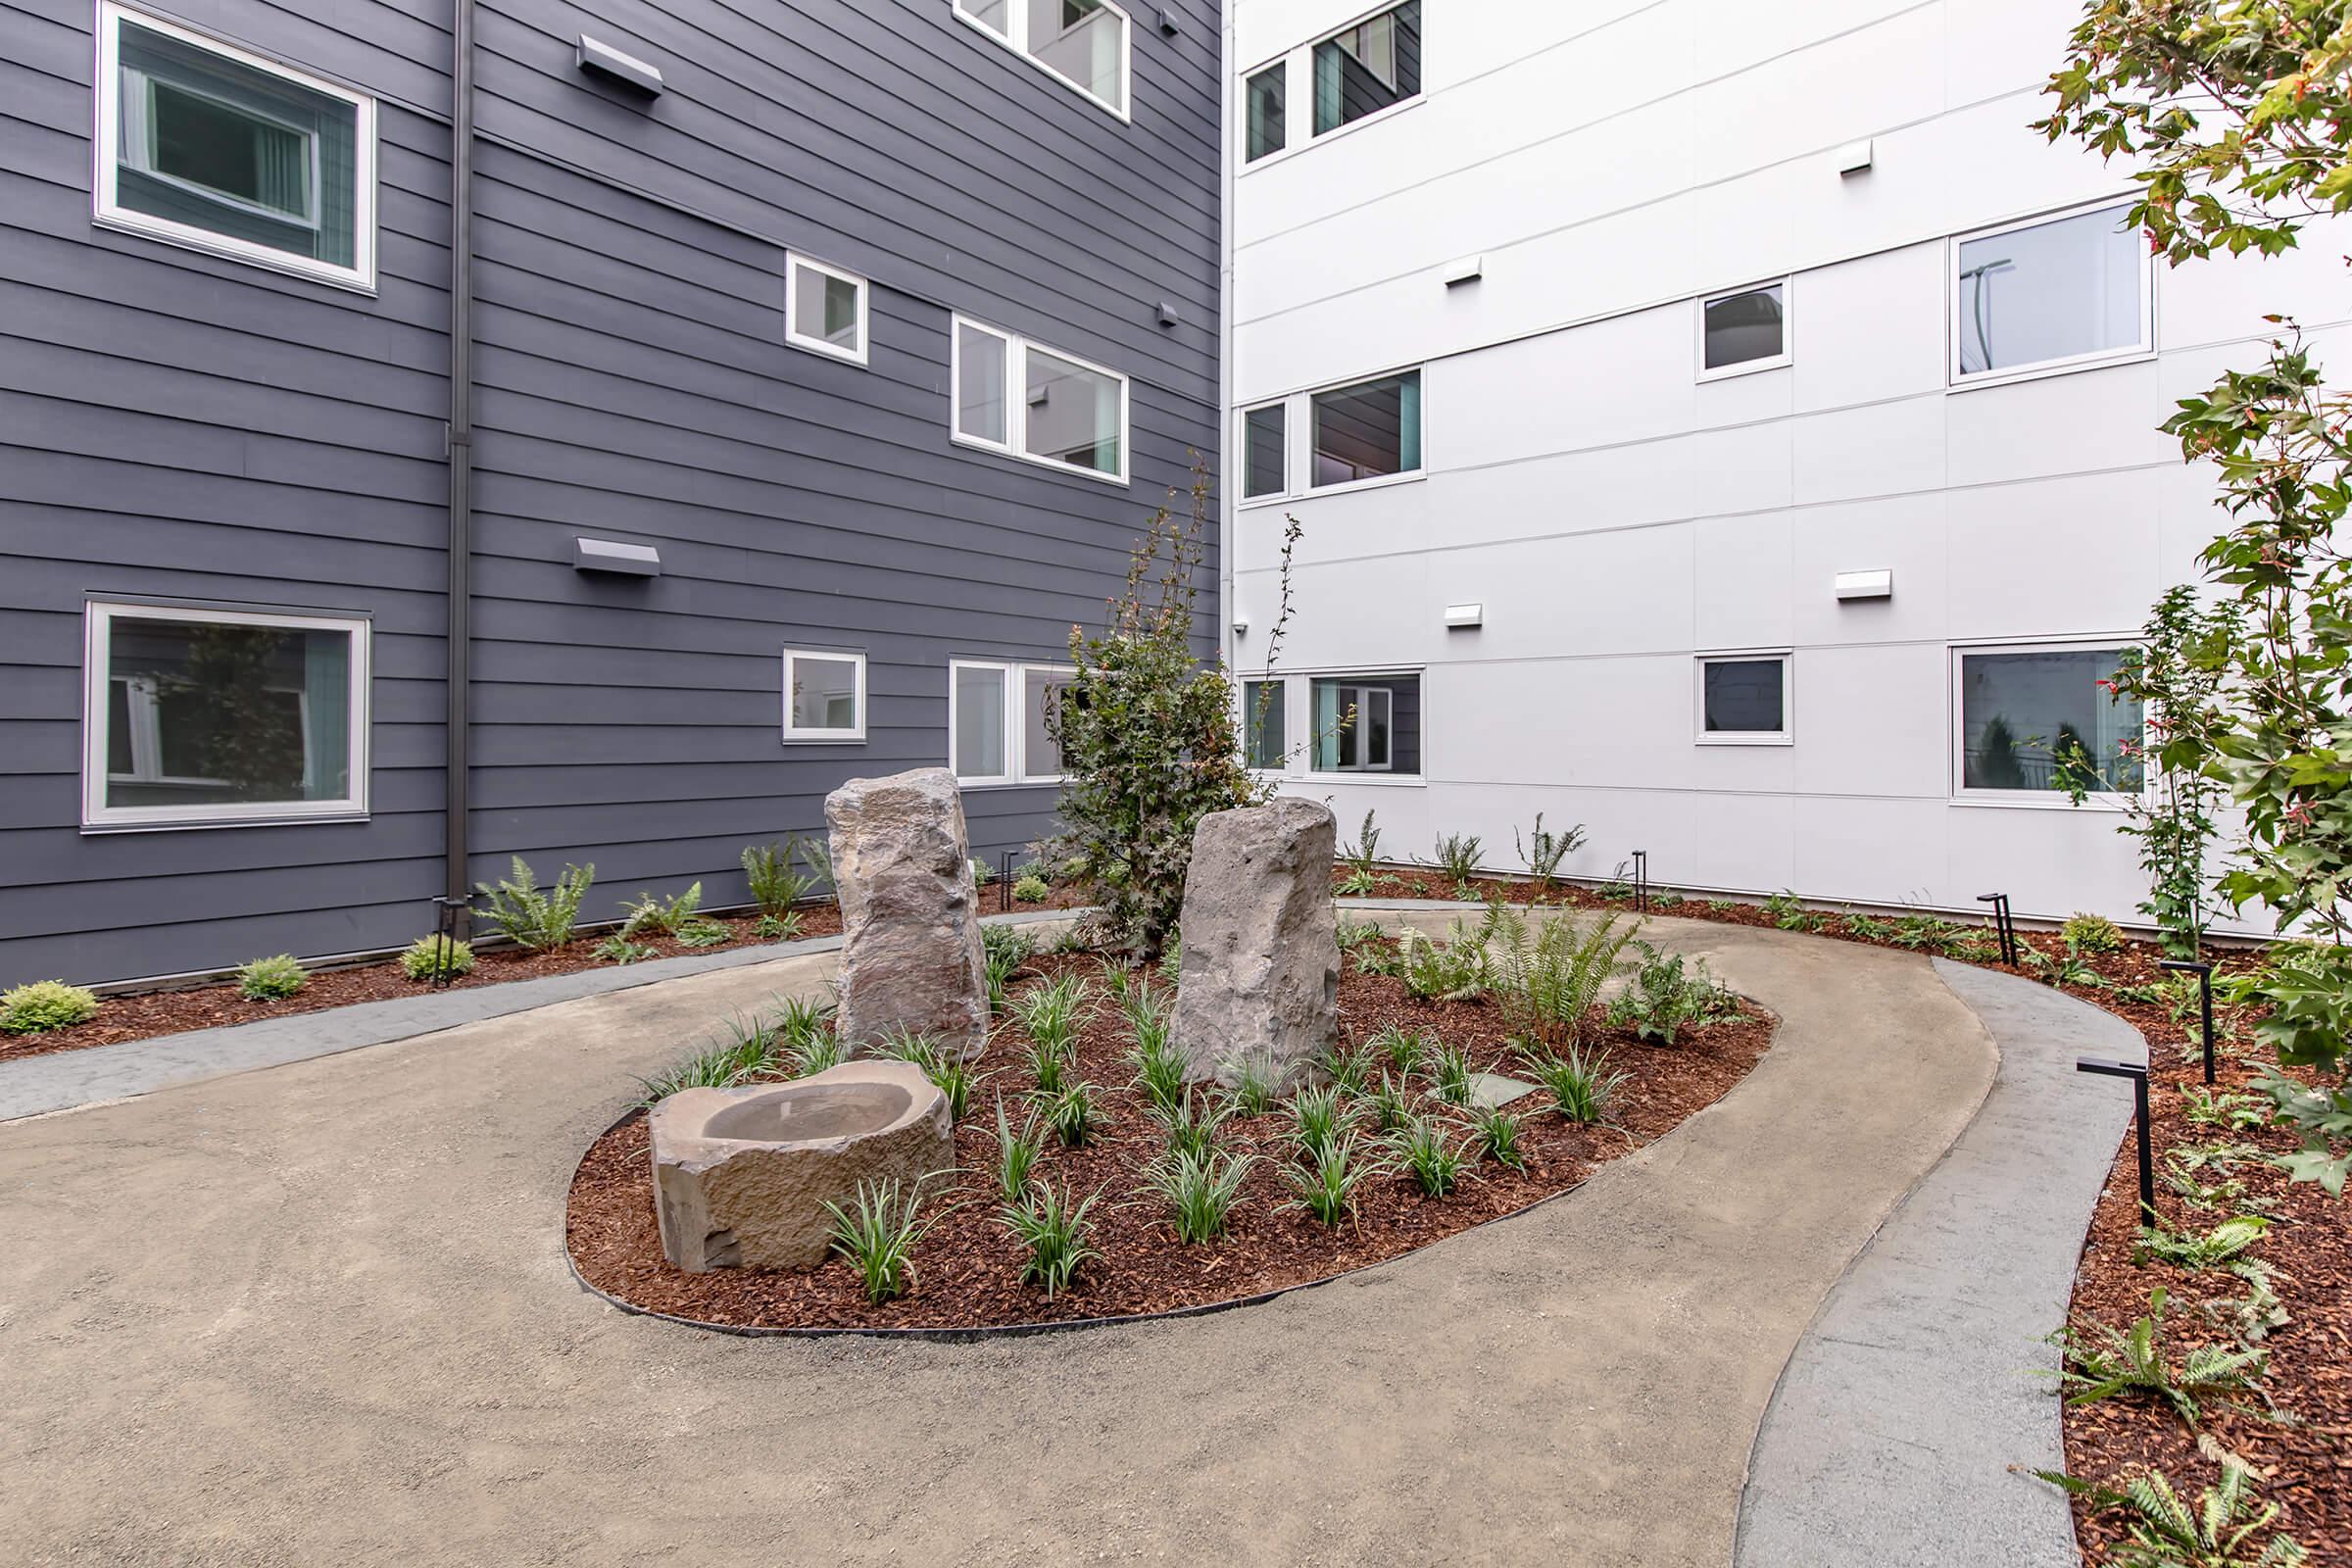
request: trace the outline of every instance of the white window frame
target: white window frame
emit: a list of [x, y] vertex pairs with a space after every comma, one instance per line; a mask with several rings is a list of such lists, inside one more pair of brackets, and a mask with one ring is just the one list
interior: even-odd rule
[[[1321, 44], [1399, 7], [1400, 0], [1385, 0], [1341, 24], [1323, 30], [1276, 56], [1262, 58], [1237, 74], [1235, 135], [1233, 165], [1237, 177], [1261, 170], [1366, 126], [1380, 123], [1429, 101], [1424, 58], [1424, 86], [1412, 96], [1319, 134], [1313, 132], [1313, 54]], [[1285, 71], [1285, 143], [1254, 160], [1248, 160], [1247, 81], [1279, 64]], [[1424, 3], [1422, 41], [1426, 50], [1428, 21], [1434, 6]], [[1307, 86], [1303, 100], [1297, 89], [1301, 81]], [[1298, 134], [1302, 125], [1307, 134]]]
[[[865, 277], [793, 252], [786, 259], [786, 343], [795, 348], [863, 366], [869, 363], [869, 283]], [[847, 282], [856, 287], [857, 349], [844, 349], [819, 335], [803, 332], [800, 322], [800, 273], [810, 270], [827, 278]]]
[[[860, 652], [789, 647], [782, 652], [781, 737], [786, 744], [816, 743], [863, 743], [867, 738], [867, 656]], [[856, 671], [855, 695], [857, 721], [853, 727], [839, 728], [795, 725], [793, 715], [794, 673], [796, 662], [803, 660], [855, 663]]]
[[2142, 248], [2136, 259], [2139, 287], [2137, 341], [2133, 344], [1965, 374], [1961, 370], [1963, 291], [1960, 278], [1962, 245], [2092, 213], [2124, 210], [2132, 198], [2127, 195], [2115, 195], [1954, 234], [1947, 237], [1944, 275], [1947, 297], [1946, 325], [1947, 391], [1962, 391], [2145, 360], [2155, 356], [2157, 336], [2157, 273], [2153, 256]]
[[[96, 224], [370, 295], [376, 293], [376, 112], [373, 98], [218, 38], [111, 0], [98, 0], [91, 212]], [[122, 207], [119, 200], [119, 166], [121, 158], [121, 25], [124, 21], [354, 107], [354, 260], [350, 268], [303, 257], [254, 242]], [[315, 141], [312, 146], [314, 208], [320, 176]], [[250, 207], [234, 198], [208, 191], [205, 195], [229, 207]], [[302, 222], [270, 209], [254, 209], [281, 221]]]
[[[89, 600], [85, 605], [85, 637], [82, 679], [82, 831], [138, 831], [366, 819], [368, 813], [369, 682], [371, 620], [364, 616], [217, 609], [125, 600]], [[346, 633], [349, 638], [347, 761], [352, 793], [336, 800], [110, 807], [105, 801], [108, 782], [112, 623], [117, 616], [190, 624], [217, 624]], [[172, 782], [159, 772], [152, 781]]]
[[[1238, 409], [1235, 430], [1236, 451], [1247, 457], [1247, 414], [1279, 405], [1284, 408], [1285, 485], [1278, 491], [1250, 497], [1241, 496], [1237, 485], [1235, 507], [1242, 510], [1332, 496], [1425, 480], [1431, 471], [1430, 425], [1430, 379], [1427, 363], [1414, 362], [1354, 375], [1273, 398], [1260, 398]], [[1416, 371], [1420, 372], [1420, 465], [1414, 468], [1323, 486], [1312, 485], [1315, 397]]]
[[1060, 783], [1063, 773], [1032, 773], [1028, 767], [1026, 726], [1028, 679], [1033, 674], [1049, 677], [1075, 677], [1075, 666], [1051, 662], [974, 659], [952, 659], [949, 663], [948, 767], [956, 769], [956, 745], [958, 727], [958, 672], [965, 669], [984, 669], [1000, 673], [1005, 682], [1004, 726], [1002, 745], [1007, 771], [998, 774], [971, 775], [956, 772], [959, 787], [1003, 788], [1034, 786]]
[[[1268, 777], [1287, 775], [1298, 771], [1299, 760], [1308, 754], [1292, 740], [1297, 731], [1292, 722], [1293, 691], [1294, 682], [1283, 674], [1242, 672], [1235, 677], [1240, 699], [1239, 726], [1245, 764], [1255, 774]], [[1249, 689], [1255, 685], [1273, 685], [1277, 692], [1276, 701], [1268, 706], [1279, 717], [1285, 742], [1281, 761], [1275, 765], [1259, 765], [1253, 759], [1250, 728], [1256, 707]]]
[[[2049, 639], [1955, 642], [1948, 645], [1947, 727], [1949, 802], [1955, 806], [2039, 809], [2076, 809], [2070, 794], [2061, 790], [1993, 790], [1964, 786], [1966, 754], [1963, 701], [1964, 658], [1986, 655], [2117, 651], [2145, 644], [2137, 632]], [[2085, 805], [2120, 810], [2145, 796], [2148, 769], [2142, 761], [2142, 791], [2096, 791], [2086, 794]]]
[[1133, 19], [1126, 7], [1111, 0], [1102, 0], [1102, 8], [1120, 19], [1120, 71], [1127, 107], [1112, 104], [1032, 52], [1028, 46], [1028, 13], [1023, 0], [1007, 0], [1005, 11], [1006, 31], [1001, 32], [968, 10], [963, 0], [953, 0], [953, 15], [994, 42], [1005, 48], [1124, 123], [1131, 123], [1136, 85], [1133, 64]]
[[[1693, 656], [1693, 730], [1695, 743], [1704, 746], [1755, 747], [1793, 745], [1793, 657], [1789, 648], [1740, 651], [1709, 651]], [[1705, 725], [1705, 680], [1707, 666], [1714, 663], [1777, 662], [1782, 667], [1782, 709], [1780, 729], [1769, 731], [1709, 731]]]
[[[1053, 470], [1120, 486], [1129, 485], [1132, 463], [1132, 390], [1129, 375], [1050, 344], [1040, 343], [957, 312], [951, 321], [950, 431], [953, 443], [998, 454]], [[1027, 451], [1027, 407], [1028, 354], [1032, 350], [1116, 381], [1120, 400], [1119, 470], [1114, 474]], [[1005, 440], [1002, 443], [965, 433], [960, 427], [961, 335], [966, 327], [996, 338], [1005, 345], [1004, 379], [1000, 389], [1005, 411]]]
[[[1709, 293], [1696, 301], [1694, 324], [1694, 367], [1696, 380], [1703, 383], [1788, 367], [1793, 363], [1794, 285], [1791, 274], [1755, 280], [1741, 285]], [[1713, 368], [1706, 365], [1706, 312], [1710, 305], [1778, 286], [1781, 291], [1782, 313], [1782, 351], [1777, 355]]]
[[[1384, 787], [1422, 787], [1428, 783], [1430, 771], [1429, 679], [1426, 666], [1382, 665], [1302, 671], [1291, 678], [1301, 685], [1306, 719], [1299, 735], [1301, 777], [1307, 781], [1331, 784], [1369, 784]], [[1314, 704], [1313, 689], [1318, 680], [1341, 683], [1410, 676], [1418, 682], [1421, 698], [1419, 726], [1420, 767], [1417, 773], [1400, 774], [1394, 771], [1394, 722], [1392, 698], [1389, 760], [1380, 767], [1320, 769], [1315, 765]]]

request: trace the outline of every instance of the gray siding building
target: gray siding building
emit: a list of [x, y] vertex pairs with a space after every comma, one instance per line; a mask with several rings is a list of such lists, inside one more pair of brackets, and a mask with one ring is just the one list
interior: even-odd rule
[[[821, 827], [821, 796], [847, 777], [951, 760], [964, 778], [976, 852], [1018, 849], [1051, 825], [1053, 758], [1031, 715], [1077, 622], [1095, 622], [1151, 510], [1218, 447], [1219, 21], [1214, 0], [1117, 8], [1099, 0], [333, 0], [304, 8], [256, 0], [0, 0], [0, 985], [59, 975], [81, 983], [210, 970], [278, 950], [318, 957], [397, 947], [431, 927], [434, 896], [525, 858], [543, 872], [594, 861], [598, 918], [624, 894], [704, 880], [708, 905], [742, 903], [741, 847]], [[452, 160], [471, 119], [469, 178]]]

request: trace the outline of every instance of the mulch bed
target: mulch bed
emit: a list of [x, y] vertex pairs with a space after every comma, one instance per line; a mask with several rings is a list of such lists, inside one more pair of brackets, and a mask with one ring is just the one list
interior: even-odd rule
[[[261, 1002], [243, 997], [233, 983], [104, 996], [97, 1015], [82, 1024], [35, 1035], [0, 1036], [0, 1061], [164, 1036], [422, 994], [431, 987], [409, 979], [395, 959], [313, 972], [301, 991], [288, 998]], [[583, 934], [564, 949], [540, 954], [476, 944], [476, 966], [446, 989], [470, 989], [612, 965], [593, 953], [605, 931]], [[724, 942], [695, 948], [658, 934], [635, 939], [657, 957], [687, 956], [765, 944], [757, 934], [757, 913], [710, 916], [729, 932]], [[800, 926], [792, 940], [837, 935], [842, 929], [837, 906], [829, 900], [799, 906]], [[1010, 906], [1015, 909], [1069, 908], [1088, 903], [1083, 888], [1057, 885], [1044, 904]], [[997, 912], [997, 890], [993, 885], [982, 890], [983, 912]]]
[[[1255, 1154], [1227, 1236], [1211, 1244], [1180, 1246], [1157, 1199], [1143, 1189], [1142, 1174], [1165, 1147], [1125, 1057], [1133, 1040], [1119, 1011], [1101, 997], [1078, 1045], [1078, 1075], [1102, 1091], [1108, 1121], [1100, 1138], [1074, 1151], [1050, 1142], [1040, 1174], [1077, 1196], [1103, 1194], [1091, 1216], [1100, 1258], [1088, 1261], [1055, 1299], [1018, 1279], [1025, 1252], [997, 1219], [995, 1105], [1001, 1096], [1017, 1127], [1022, 1095], [1036, 1086], [1019, 1024], [1004, 1016], [983, 1062], [989, 1071], [956, 1132], [959, 1170], [951, 1186], [936, 1186], [928, 1205], [950, 1211], [914, 1253], [915, 1286], [906, 1298], [871, 1306], [854, 1270], [839, 1258], [808, 1274], [735, 1270], [691, 1275], [668, 1267], [660, 1250], [644, 1121], [634, 1116], [595, 1142], [574, 1176], [567, 1218], [567, 1244], [580, 1276], [607, 1294], [646, 1308], [713, 1323], [771, 1328], [963, 1328], [1163, 1311], [1234, 1299], [1330, 1277], [1429, 1244], [1574, 1187], [1601, 1164], [1661, 1136], [1737, 1084], [1768, 1047], [1772, 1022], [1753, 1007], [1666, 1047], [1639, 1044], [1629, 1032], [1600, 1027], [1592, 1040], [1629, 1078], [1611, 1106], [1612, 1127], [1570, 1124], [1541, 1090], [1508, 1107], [1523, 1113], [1524, 1170], [1482, 1160], [1446, 1198], [1425, 1199], [1408, 1175], [1377, 1175], [1362, 1185], [1354, 1218], [1330, 1229], [1287, 1203], [1292, 1194], [1280, 1171], [1294, 1156], [1284, 1110], [1226, 1122], [1220, 1144]], [[1347, 962], [1339, 1000], [1345, 1035], [1360, 1043], [1391, 1021], [1470, 1050], [1483, 1070], [1514, 1072], [1498, 1009], [1486, 1001], [1424, 1004], [1409, 998], [1397, 980], [1360, 973]], [[1101, 974], [1102, 960], [1074, 954], [1034, 957], [1014, 991], [1062, 973]], [[1409, 1078], [1421, 1110], [1446, 1112], [1417, 1069]]]

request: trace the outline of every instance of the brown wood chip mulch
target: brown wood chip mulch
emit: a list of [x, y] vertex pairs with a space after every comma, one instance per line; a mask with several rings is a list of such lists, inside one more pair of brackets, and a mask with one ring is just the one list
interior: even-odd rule
[[[696, 1275], [669, 1269], [661, 1253], [643, 1120], [634, 1117], [597, 1141], [578, 1169], [570, 1197], [566, 1235], [576, 1268], [596, 1288], [643, 1307], [710, 1322], [761, 1327], [961, 1328], [1162, 1311], [1242, 1298], [1328, 1277], [1424, 1246], [1573, 1187], [1599, 1165], [1664, 1134], [1731, 1089], [1753, 1065], [1770, 1043], [1771, 1020], [1753, 1009], [1666, 1047], [1638, 1044], [1627, 1031], [1597, 1030], [1612, 1068], [1631, 1074], [1611, 1110], [1616, 1127], [1569, 1124], [1541, 1090], [1508, 1107], [1524, 1114], [1525, 1170], [1485, 1160], [1446, 1199], [1426, 1199], [1404, 1174], [1367, 1180], [1353, 1218], [1333, 1229], [1285, 1204], [1292, 1193], [1280, 1172], [1294, 1158], [1284, 1111], [1227, 1122], [1221, 1144], [1255, 1154], [1227, 1237], [1210, 1244], [1180, 1246], [1157, 1199], [1142, 1189], [1142, 1173], [1165, 1145], [1124, 1059], [1132, 1039], [1118, 1010], [1101, 999], [1078, 1046], [1078, 1075], [1102, 1091], [1110, 1119], [1101, 1139], [1074, 1151], [1050, 1142], [1040, 1174], [1078, 1197], [1102, 1194], [1091, 1217], [1101, 1258], [1085, 1263], [1070, 1288], [1053, 1300], [1018, 1278], [1024, 1251], [997, 1219], [995, 1102], [1002, 1096], [1017, 1128], [1023, 1093], [1034, 1087], [1024, 1033], [1005, 1019], [983, 1063], [989, 1073], [956, 1130], [959, 1174], [927, 1201], [952, 1210], [914, 1252], [915, 1288], [906, 1298], [873, 1307], [850, 1265], [838, 1259], [808, 1275], [731, 1270]], [[1360, 1042], [1391, 1021], [1468, 1049], [1483, 1069], [1511, 1074], [1515, 1065], [1497, 1010], [1486, 1001], [1434, 1004], [1412, 1002], [1398, 981], [1361, 974], [1348, 962], [1340, 995], [1344, 1031]], [[1101, 973], [1097, 958], [1051, 955], [1030, 961], [1030, 986], [1060, 972]], [[1448, 1113], [1418, 1070], [1409, 1077], [1420, 1109]]]

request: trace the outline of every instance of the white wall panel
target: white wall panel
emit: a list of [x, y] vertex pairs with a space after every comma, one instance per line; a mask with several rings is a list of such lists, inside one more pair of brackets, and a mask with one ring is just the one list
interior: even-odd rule
[[1824, 796], [1798, 798], [1792, 805], [1792, 867], [1789, 886], [1804, 889], [1810, 897], [1886, 905], [1951, 905], [1973, 897], [1973, 889], [1954, 896], [1949, 884], [1948, 808], [1942, 802]]
[[1944, 398], [1936, 394], [1807, 415], [1793, 419], [1794, 498], [1801, 503], [1871, 498], [1937, 488], [1945, 482]]
[[1809, 412], [1941, 391], [1946, 379], [1945, 249], [1941, 241], [1911, 246], [1806, 272], [1798, 278], [1792, 314], [1796, 353], [1790, 369], [1796, 409]]
[[1702, 519], [1695, 524], [1693, 593], [1694, 646], [1701, 651], [1788, 647], [1793, 639], [1792, 593], [1793, 518], [1788, 511]]
[[2160, 551], [2161, 472], [2144, 469], [1955, 490], [1946, 497], [1950, 538], [1949, 634], [1957, 640], [2136, 630], [2167, 581]]
[[[1792, 561], [1790, 579], [1792, 641], [1801, 646], [1942, 641], [1948, 634], [1948, 551], [1943, 491], [1929, 492], [1853, 503], [1801, 508], [1790, 514]], [[1834, 579], [1838, 572], [1890, 569], [1893, 595], [1886, 600], [1840, 601], [1834, 596]]]
[[1948, 794], [1947, 652], [1939, 644], [1800, 649], [1794, 664], [1793, 682], [1799, 717], [1795, 786], [1802, 793], [1822, 796], [1864, 795], [1944, 799]]
[[2129, 467], [2177, 461], [2178, 444], [2154, 428], [2168, 412], [2157, 363], [2144, 361], [1954, 392], [1947, 400], [1949, 483], [1977, 485], [2075, 472]]

